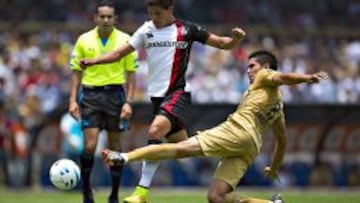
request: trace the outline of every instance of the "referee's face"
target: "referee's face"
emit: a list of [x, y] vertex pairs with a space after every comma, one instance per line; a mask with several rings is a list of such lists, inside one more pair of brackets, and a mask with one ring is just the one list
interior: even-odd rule
[[112, 30], [116, 22], [117, 18], [117, 17], [115, 14], [115, 10], [113, 7], [103, 6], [104, 7], [99, 7], [96, 14], [94, 16], [94, 20], [98, 27], [100, 32], [106, 32], [110, 33]]

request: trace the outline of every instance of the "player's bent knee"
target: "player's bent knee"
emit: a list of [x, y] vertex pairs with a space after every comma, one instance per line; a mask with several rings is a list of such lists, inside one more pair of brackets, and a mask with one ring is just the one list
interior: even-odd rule
[[148, 132], [148, 139], [158, 140], [162, 139], [165, 135], [166, 132], [161, 127], [157, 125], [152, 125], [154, 126], [150, 126], [150, 128]]

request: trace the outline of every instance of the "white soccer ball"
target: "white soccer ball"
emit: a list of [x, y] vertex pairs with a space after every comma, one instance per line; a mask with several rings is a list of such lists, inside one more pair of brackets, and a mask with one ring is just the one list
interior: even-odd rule
[[55, 162], [54, 162], [50, 169], [49, 173], [50, 179], [53, 185], [57, 188], [61, 190], [69, 190], [74, 188], [80, 181], [80, 170], [78, 165], [73, 161], [69, 159], [61, 159]]

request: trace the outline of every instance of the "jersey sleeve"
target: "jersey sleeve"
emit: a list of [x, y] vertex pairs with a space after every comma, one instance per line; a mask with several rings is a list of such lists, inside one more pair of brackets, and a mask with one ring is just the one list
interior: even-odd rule
[[128, 42], [129, 44], [137, 50], [138, 50], [143, 47], [144, 47], [145, 43], [145, 33], [144, 31], [145, 27], [145, 23], [144, 25], [137, 29], [136, 31], [131, 37]]
[[195, 23], [189, 23], [191, 34], [192, 40], [195, 41], [205, 44], [207, 40], [208, 39], [210, 34], [206, 29], [199, 25]]
[[277, 74], [279, 74], [280, 73], [271, 69], [264, 69], [262, 70], [261, 70], [257, 73], [256, 78], [254, 84], [254, 86], [259, 86], [257, 87], [266, 86], [277, 86], [277, 82], [276, 84], [273, 80], [273, 77]]
[[135, 51], [131, 53], [126, 56], [125, 55], [124, 61], [125, 59], [125, 70], [128, 72], [136, 72], [139, 66], [139, 63], [137, 51]]
[[84, 59], [84, 54], [82, 48], [82, 41], [80, 36], [76, 42], [74, 46], [73, 50], [71, 54], [70, 64], [69, 65], [71, 70], [77, 71], [81, 71], [82, 70], [80, 66], [80, 61], [83, 57]]

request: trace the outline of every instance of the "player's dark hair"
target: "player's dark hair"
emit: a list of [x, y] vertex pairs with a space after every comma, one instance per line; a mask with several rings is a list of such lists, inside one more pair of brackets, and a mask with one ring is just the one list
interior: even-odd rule
[[250, 57], [249, 55], [248, 59], [255, 58], [257, 62], [258, 62], [262, 65], [265, 65], [263, 64], [268, 63], [270, 65], [270, 69], [275, 70], [277, 70], [278, 69], [277, 64], [277, 60], [276, 58], [271, 52], [263, 50], [259, 50], [261, 51], [256, 51], [250, 54]]
[[159, 6], [164, 9], [168, 9], [169, 7], [174, 5], [174, 4], [173, 0], [146, 0], [146, 5], [149, 6]]
[[106, 7], [114, 8], [115, 14], [118, 12], [116, 12], [117, 10], [115, 4], [115, 2], [111, 0], [99, 0], [96, 5], [95, 8], [95, 13], [98, 13], [98, 9], [101, 7], [108, 6]]

